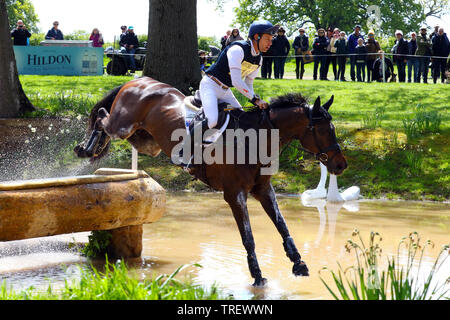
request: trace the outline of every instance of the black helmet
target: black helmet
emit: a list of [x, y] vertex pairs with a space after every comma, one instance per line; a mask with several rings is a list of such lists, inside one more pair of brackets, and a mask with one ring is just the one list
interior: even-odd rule
[[279, 25], [271, 25], [273, 24], [268, 21], [265, 20], [261, 21], [256, 21], [251, 24], [248, 35], [251, 40], [255, 34], [269, 34], [273, 36], [276, 35], [277, 32], [280, 27]]

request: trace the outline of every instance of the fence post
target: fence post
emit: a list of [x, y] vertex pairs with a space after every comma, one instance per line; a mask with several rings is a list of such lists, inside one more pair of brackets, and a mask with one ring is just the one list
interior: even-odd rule
[[383, 80], [384, 84], [386, 82], [385, 71], [385, 54], [386, 53], [382, 52], [382, 66]]
[[137, 148], [136, 150], [133, 146], [132, 149], [132, 170], [138, 170], [138, 153]]

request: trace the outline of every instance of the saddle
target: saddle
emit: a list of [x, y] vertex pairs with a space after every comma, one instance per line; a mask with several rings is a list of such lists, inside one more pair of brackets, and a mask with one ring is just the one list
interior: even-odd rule
[[[188, 133], [193, 128], [194, 122], [206, 120], [206, 116], [202, 107], [202, 103], [199, 90], [197, 90], [193, 96], [186, 97], [184, 101], [185, 105], [185, 121], [186, 129]], [[218, 121], [216, 127], [213, 129], [218, 129], [217, 133], [205, 139], [205, 142], [210, 143], [215, 142], [226, 129], [230, 120], [230, 111], [234, 109], [229, 107], [228, 103], [218, 103]]]

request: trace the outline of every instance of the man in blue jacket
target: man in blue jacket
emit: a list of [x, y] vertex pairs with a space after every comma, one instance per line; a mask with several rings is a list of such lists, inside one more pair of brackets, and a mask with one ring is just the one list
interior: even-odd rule
[[349, 57], [350, 57], [350, 72], [351, 80], [355, 82], [356, 75], [355, 71], [356, 61], [355, 49], [358, 44], [358, 39], [361, 38], [364, 40], [364, 37], [360, 34], [361, 29], [361, 25], [356, 25], [354, 29], [354, 32], [348, 37], [347, 41]]
[[[295, 37], [294, 41], [292, 45], [293, 49], [294, 49], [294, 53], [296, 56], [296, 68], [295, 70], [297, 79], [302, 79], [305, 71], [304, 66], [304, 60], [302, 56], [300, 55], [303, 55], [308, 51], [309, 47], [309, 41], [308, 37], [305, 33], [305, 29], [303, 28], [299, 28], [299, 36]], [[300, 68], [300, 63], [301, 65], [301, 71]]]
[[449, 40], [443, 28], [439, 28], [438, 33], [433, 36], [432, 41], [433, 56], [436, 56], [440, 58], [433, 58], [433, 66], [434, 70], [433, 75], [433, 82], [436, 83], [440, 75], [441, 77], [441, 82], [444, 83], [445, 81], [445, 77], [446, 61], [449, 54], [450, 48]]
[[329, 44], [329, 40], [325, 35], [325, 30], [322, 28], [318, 28], [318, 37], [315, 38], [313, 44], [314, 68], [313, 75], [313, 79], [317, 81], [317, 74], [319, 63], [320, 65], [320, 80], [326, 80], [326, 74], [327, 48]]
[[128, 66], [130, 70], [131, 68], [130, 72], [134, 73], [136, 69], [134, 56], [136, 49], [139, 45], [139, 42], [134, 30], [133, 26], [129, 26], [128, 29], [128, 33], [123, 37], [122, 38], [120, 42], [120, 46], [125, 48], [125, 52], [128, 54], [127, 56]]
[[285, 32], [284, 28], [280, 27], [278, 31], [278, 35], [274, 39], [272, 45], [274, 56], [274, 73], [275, 79], [283, 79], [284, 73], [284, 68], [287, 56], [290, 50], [290, 44], [286, 36], [285, 37]]

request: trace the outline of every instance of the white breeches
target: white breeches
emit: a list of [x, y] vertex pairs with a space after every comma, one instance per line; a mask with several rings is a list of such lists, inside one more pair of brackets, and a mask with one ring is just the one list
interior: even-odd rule
[[242, 107], [231, 91], [231, 89], [223, 89], [216, 83], [207, 76], [204, 76], [200, 83], [200, 96], [202, 101], [202, 105], [206, 116], [208, 120], [208, 126], [211, 130], [213, 128], [217, 125], [218, 117], [218, 103], [226, 102], [232, 107], [242, 109]]

